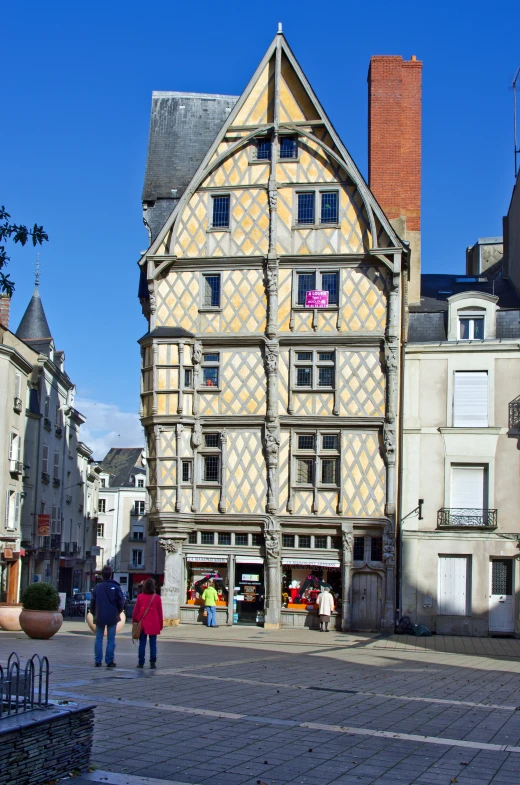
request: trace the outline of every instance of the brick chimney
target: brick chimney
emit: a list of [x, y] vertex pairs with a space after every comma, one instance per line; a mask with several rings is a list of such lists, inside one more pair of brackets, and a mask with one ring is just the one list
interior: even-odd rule
[[411, 263], [408, 297], [409, 304], [420, 302], [421, 241], [420, 230], [421, 186], [421, 115], [422, 93], [422, 64], [414, 55], [410, 61], [404, 61], [401, 56], [372, 56], [368, 75], [369, 93], [369, 186], [400, 238], [410, 243]]
[[5, 328], [9, 329], [10, 304], [11, 300], [10, 296], [6, 294], [0, 294], [0, 324], [4, 326]]

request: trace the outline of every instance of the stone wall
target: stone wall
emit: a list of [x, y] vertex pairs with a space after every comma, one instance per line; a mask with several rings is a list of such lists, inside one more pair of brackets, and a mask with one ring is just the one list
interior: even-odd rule
[[0, 785], [39, 785], [48, 780], [53, 780], [75, 769], [85, 770], [89, 765], [93, 738], [94, 712], [92, 705], [79, 707], [70, 705], [34, 711], [2, 719], [0, 723]]

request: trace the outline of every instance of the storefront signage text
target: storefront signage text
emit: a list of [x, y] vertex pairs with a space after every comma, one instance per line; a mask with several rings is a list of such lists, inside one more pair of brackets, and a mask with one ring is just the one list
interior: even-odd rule
[[38, 514], [37, 519], [37, 536], [50, 536], [50, 514]]

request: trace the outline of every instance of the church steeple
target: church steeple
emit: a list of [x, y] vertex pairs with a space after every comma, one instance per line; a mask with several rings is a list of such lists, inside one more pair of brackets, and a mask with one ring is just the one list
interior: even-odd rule
[[37, 351], [50, 356], [53, 349], [53, 340], [44, 310], [39, 291], [39, 280], [40, 272], [38, 259], [35, 276], [35, 288], [31, 299], [23, 316], [15, 335]]

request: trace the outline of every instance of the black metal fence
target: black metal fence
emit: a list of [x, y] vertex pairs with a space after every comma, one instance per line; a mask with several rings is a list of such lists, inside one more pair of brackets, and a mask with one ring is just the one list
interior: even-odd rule
[[35, 710], [48, 708], [49, 703], [49, 662], [47, 658], [34, 654], [23, 667], [18, 653], [12, 652], [8, 659], [5, 667], [0, 664], [0, 720], [8, 717]]
[[438, 511], [438, 518], [437, 523], [438, 527], [451, 527], [462, 528], [466, 527], [473, 528], [497, 528], [497, 509], [491, 509], [453, 508], [443, 508]]

